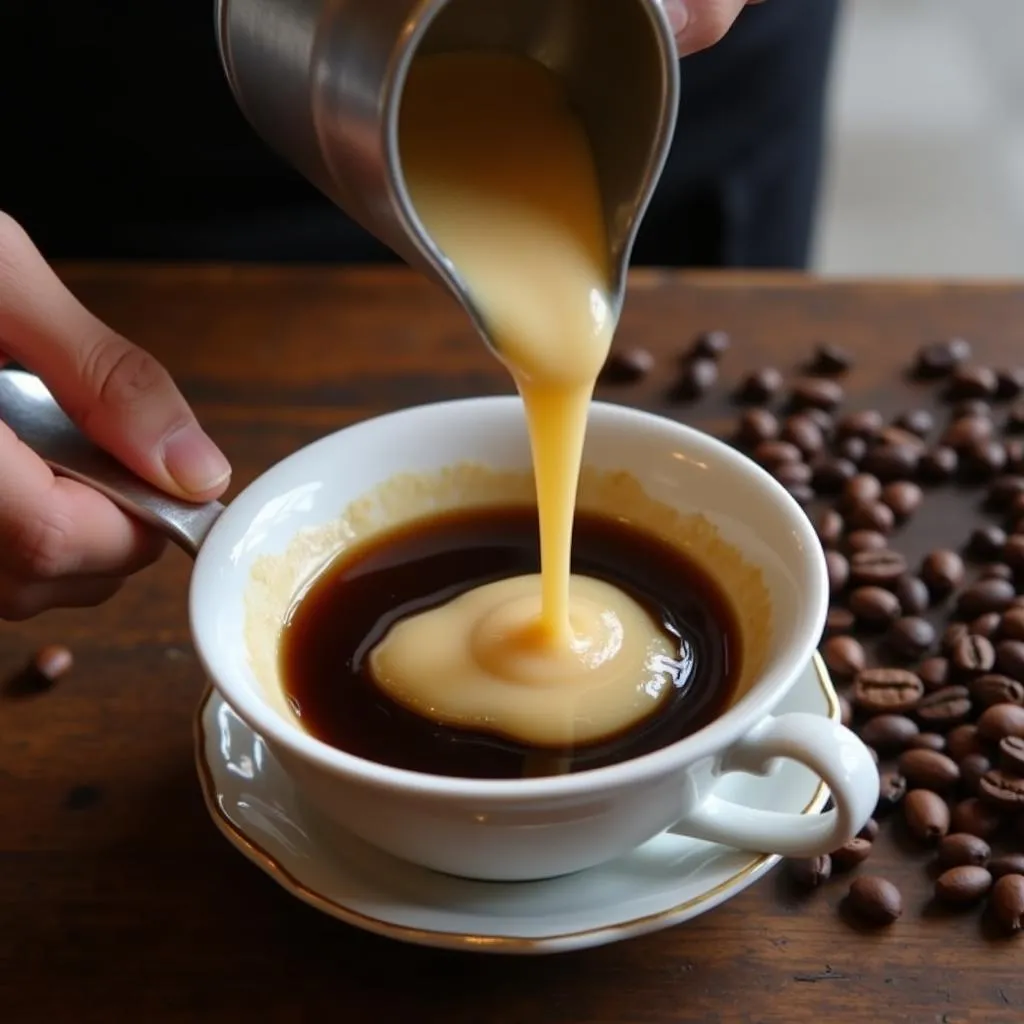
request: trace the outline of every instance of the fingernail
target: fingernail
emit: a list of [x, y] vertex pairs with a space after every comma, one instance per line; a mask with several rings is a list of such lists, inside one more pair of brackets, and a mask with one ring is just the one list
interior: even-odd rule
[[231, 468], [226, 458], [203, 431], [197, 425], [193, 424], [182, 428], [168, 438], [164, 445], [164, 463], [167, 471], [184, 492], [197, 495], [207, 492], [224, 483], [231, 476]]
[[685, 5], [682, 0], [663, 0], [663, 6], [674, 33], [678, 37], [685, 29], [689, 20], [689, 13]]

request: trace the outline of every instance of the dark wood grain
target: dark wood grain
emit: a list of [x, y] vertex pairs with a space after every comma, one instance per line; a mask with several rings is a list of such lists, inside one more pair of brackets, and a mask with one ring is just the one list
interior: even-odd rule
[[[58, 640], [74, 648], [76, 668], [48, 694], [0, 697], [0, 1019], [6, 1022], [298, 1022], [323, 1020], [621, 1024], [649, 1022], [1011, 1022], [1024, 1016], [1023, 941], [993, 941], [970, 912], [952, 920], [925, 910], [930, 891], [925, 852], [898, 850], [885, 838], [871, 864], [904, 887], [906, 916], [886, 933], [860, 933], [837, 916], [842, 881], [807, 899], [797, 895], [779, 870], [731, 902], [685, 926], [612, 947], [536, 960], [477, 958], [407, 947], [356, 932], [299, 904], [234, 852], [208, 821], [194, 773], [191, 728], [203, 680], [190, 646], [185, 613], [188, 560], [173, 551], [106, 607], [89, 613], [54, 613], [27, 624], [0, 626], [0, 680], [12, 676], [40, 643]], [[414, 403], [512, 389], [454, 306], [431, 286], [401, 271], [67, 267], [64, 278], [93, 310], [166, 362], [236, 467], [235, 490], [293, 449], [354, 420]], [[603, 397], [653, 408], [719, 432], [734, 413], [725, 396], [746, 368], [768, 362], [793, 373], [822, 338], [850, 346], [859, 362], [847, 379], [852, 403], [892, 411], [930, 399], [900, 376], [917, 344], [955, 334], [969, 337], [982, 357], [1000, 364], [1024, 359], [1024, 286], [838, 283], [774, 276], [679, 276], [649, 272], [635, 276], [619, 339], [654, 350], [664, 368], [655, 380], [603, 393]], [[735, 336], [716, 394], [696, 404], [667, 406], [674, 362], [698, 330], [723, 327]], [[931, 506], [900, 544], [914, 555], [941, 539], [959, 543], [970, 523], [951, 523], [950, 508], [973, 516], [967, 500], [947, 496]]]

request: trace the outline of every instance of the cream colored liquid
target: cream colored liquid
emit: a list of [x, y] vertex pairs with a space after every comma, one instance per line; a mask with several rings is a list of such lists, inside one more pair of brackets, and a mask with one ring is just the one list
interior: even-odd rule
[[529, 430], [540, 521], [542, 575], [500, 581], [396, 625], [371, 656], [378, 683], [397, 701], [437, 721], [492, 731], [537, 744], [566, 745], [598, 739], [643, 719], [668, 692], [660, 662], [673, 653], [658, 624], [627, 595], [601, 582], [570, 576], [572, 527], [589, 403], [617, 323], [610, 305], [607, 237], [596, 172], [588, 140], [557, 79], [532, 61], [494, 55], [445, 55], [421, 59], [411, 68], [401, 115], [400, 149], [412, 203], [428, 232], [464, 278], [522, 398]]

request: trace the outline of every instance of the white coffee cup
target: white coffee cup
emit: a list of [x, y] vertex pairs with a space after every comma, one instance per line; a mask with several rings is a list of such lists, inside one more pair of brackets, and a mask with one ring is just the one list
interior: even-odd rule
[[[200, 547], [191, 583], [190, 616], [196, 649], [213, 683], [225, 700], [264, 740], [296, 785], [297, 794], [320, 814], [391, 854], [442, 872], [480, 879], [527, 880], [573, 872], [615, 858], [667, 829], [758, 852], [808, 856], [834, 850], [856, 834], [876, 806], [878, 770], [862, 742], [839, 723], [800, 712], [773, 717], [773, 710], [813, 655], [827, 614], [828, 584], [822, 549], [804, 513], [783, 488], [755, 464], [720, 441], [669, 420], [616, 405], [594, 403], [584, 461], [596, 477], [625, 471], [656, 507], [703, 515], [723, 545], [760, 580], [771, 611], [759, 669], [741, 697], [705, 729], [649, 755], [579, 774], [516, 780], [470, 780], [398, 770], [334, 749], [305, 732], [282, 699], [275, 669], [276, 631], [300, 589], [346, 539], [380, 517], [389, 524], [405, 513], [368, 499], [357, 529], [341, 512], [397, 479], [437, 480], [456, 465], [485, 467], [498, 478], [530, 473], [530, 453], [520, 401], [502, 396], [441, 403], [396, 412], [344, 429], [293, 454], [258, 478], [220, 515]], [[835, 807], [821, 815], [784, 814], [740, 806], [715, 796], [716, 783], [725, 771], [765, 772], [781, 757], [794, 758], [819, 775], [831, 789]], [[448, 500], [460, 503], [460, 487], [448, 488]]]

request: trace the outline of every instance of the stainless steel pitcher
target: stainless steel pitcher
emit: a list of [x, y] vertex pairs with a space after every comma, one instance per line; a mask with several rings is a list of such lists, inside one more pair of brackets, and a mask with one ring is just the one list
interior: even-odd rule
[[240, 109], [265, 141], [354, 219], [408, 262], [444, 284], [467, 310], [486, 340], [487, 330], [460, 275], [423, 228], [406, 189], [398, 140], [398, 123], [402, 92], [410, 64], [417, 53], [493, 50], [531, 57], [560, 76], [585, 123], [594, 150], [604, 203], [614, 277], [610, 294], [616, 313], [621, 305], [630, 255], [640, 223], [662, 170], [675, 126], [680, 74], [672, 31], [657, 0], [216, 0], [216, 24], [222, 62]]

